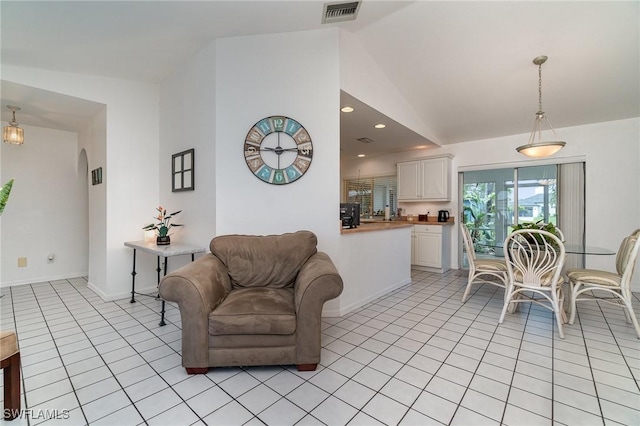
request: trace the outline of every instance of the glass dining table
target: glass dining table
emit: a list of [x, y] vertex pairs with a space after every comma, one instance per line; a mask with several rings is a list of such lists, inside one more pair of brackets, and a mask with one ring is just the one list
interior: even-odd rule
[[[568, 256], [570, 254], [582, 256], [581, 261], [581, 268], [584, 268], [586, 255], [614, 255], [617, 253], [609, 249], [597, 246], [578, 244], [571, 244], [565, 243], [565, 252]], [[478, 258], [493, 257], [504, 257], [503, 252], [503, 241], [493, 242], [475, 242], [476, 247], [483, 247], [487, 250], [484, 251], [485, 257], [482, 253], [478, 253]], [[564, 306], [562, 306], [561, 318], [564, 323], [568, 322]], [[510, 313], [517, 311], [518, 304], [514, 303], [509, 306], [508, 311]]]
[[[565, 243], [565, 254], [592, 255], [615, 255], [616, 252], [606, 248], [596, 246], [577, 244], [569, 244]], [[503, 241], [495, 242], [489, 242], [479, 242], [473, 243], [477, 246], [488, 248], [487, 254], [499, 257], [503, 257], [502, 253], [503, 245]]]

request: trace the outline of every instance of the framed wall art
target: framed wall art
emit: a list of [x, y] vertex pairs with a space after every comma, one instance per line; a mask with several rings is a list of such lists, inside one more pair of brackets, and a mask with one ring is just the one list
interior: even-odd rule
[[186, 191], [195, 189], [194, 174], [194, 148], [181, 152], [172, 155], [172, 192]]
[[97, 185], [102, 183], [102, 167], [99, 167], [93, 170], [92, 171], [92, 185]]

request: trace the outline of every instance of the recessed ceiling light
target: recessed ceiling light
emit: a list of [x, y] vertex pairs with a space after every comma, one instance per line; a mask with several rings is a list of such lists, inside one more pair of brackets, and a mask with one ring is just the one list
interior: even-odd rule
[[359, 154], [356, 156], [360, 158], [365, 157], [365, 154]]
[[384, 124], [376, 124], [374, 127], [378, 129], [381, 129], [386, 127], [386, 125]]
[[341, 111], [346, 113], [353, 112], [354, 110], [354, 108], [347, 106], [342, 108], [341, 107]]

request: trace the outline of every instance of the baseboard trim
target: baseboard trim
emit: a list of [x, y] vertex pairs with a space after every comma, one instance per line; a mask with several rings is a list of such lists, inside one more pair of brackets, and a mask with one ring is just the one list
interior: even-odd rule
[[438, 273], [442, 274], [451, 269], [449, 268], [437, 268], [424, 266], [418, 265], [411, 265], [412, 270], [413, 269], [418, 270], [426, 272], [431, 272]]
[[325, 317], [341, 317], [353, 311], [378, 298], [413, 282], [410, 277], [393, 284], [375, 293], [370, 294], [368, 297], [352, 303], [346, 306], [335, 309], [323, 309], [322, 316]]
[[[107, 294], [94, 284], [89, 282], [87, 286], [91, 290], [99, 296], [103, 301], [108, 302], [125, 299], [131, 299], [131, 291], [112, 294]], [[147, 294], [150, 296], [155, 296], [157, 293], [157, 286], [153, 286], [148, 288], [136, 289], [136, 293], [142, 293]], [[136, 294], [136, 300], [139, 296], [142, 297], [146, 297], [141, 294]]]
[[0, 283], [0, 287], [9, 287], [46, 282], [76, 278], [88, 276], [88, 271], [79, 272], [67, 273], [49, 276], [44, 277], [24, 279], [20, 280], [16, 280], [5, 282]]

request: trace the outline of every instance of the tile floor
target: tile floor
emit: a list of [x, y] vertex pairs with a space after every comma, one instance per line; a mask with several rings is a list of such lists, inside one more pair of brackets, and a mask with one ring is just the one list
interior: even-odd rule
[[577, 324], [565, 327], [566, 339], [559, 340], [550, 311], [523, 303], [518, 313], [507, 316], [503, 325], [497, 326], [503, 291], [493, 286], [475, 286], [473, 295], [464, 305], [459, 302], [466, 283], [466, 272], [451, 271], [445, 275], [414, 271], [413, 282], [342, 318], [324, 318], [322, 361], [316, 372], [301, 373], [290, 367], [217, 368], [204, 375], [188, 376], [180, 365], [181, 336], [179, 311], [173, 305], [168, 308], [167, 325], [159, 328], [159, 301], [143, 296], [133, 305], [127, 300], [104, 302], [87, 287], [84, 278], [39, 283], [2, 289], [0, 328], [17, 329], [22, 357], [23, 406], [29, 414], [6, 424], [177, 425], [203, 424], [212, 425], [381, 425], [496, 425], [595, 425], [640, 425], [640, 342], [620, 311], [594, 303], [581, 304]]

